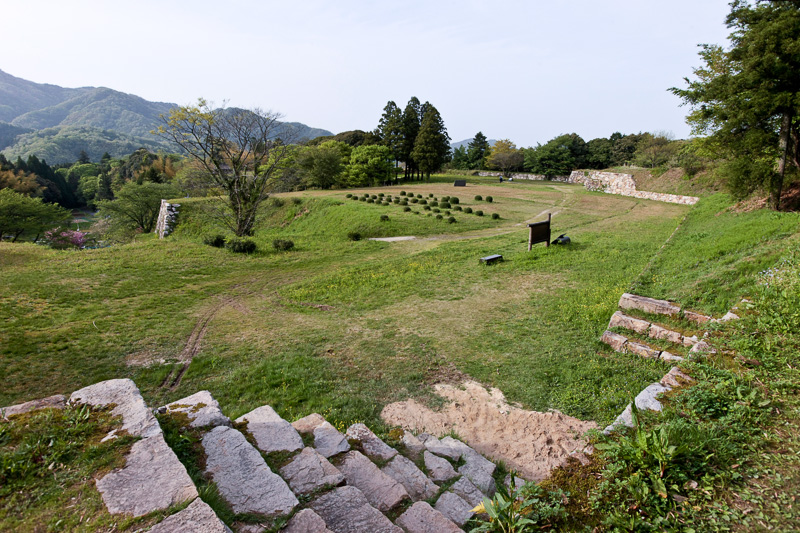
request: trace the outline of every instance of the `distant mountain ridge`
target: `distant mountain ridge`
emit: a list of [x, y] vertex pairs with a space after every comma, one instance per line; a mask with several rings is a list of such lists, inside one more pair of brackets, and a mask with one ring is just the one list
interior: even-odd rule
[[[86, 151], [92, 160], [99, 160], [105, 151], [116, 157], [125, 156], [141, 146], [153, 150], [176, 151], [176, 147], [149, 133], [159, 125], [159, 116], [179, 105], [173, 103], [148, 101], [138, 96], [103, 87], [65, 88], [48, 84], [41, 84], [18, 78], [0, 70], [0, 149], [7, 158], [36, 156], [52, 164], [75, 161], [82, 150]], [[329, 131], [293, 122], [283, 124], [292, 129], [297, 138], [310, 138], [333, 134]]]
[[[461, 141], [455, 142], [450, 145], [452, 150], [454, 150], [463, 146], [466, 148], [472, 142], [474, 138], [470, 138]], [[488, 139], [489, 146], [493, 146], [498, 140], [493, 139]]]

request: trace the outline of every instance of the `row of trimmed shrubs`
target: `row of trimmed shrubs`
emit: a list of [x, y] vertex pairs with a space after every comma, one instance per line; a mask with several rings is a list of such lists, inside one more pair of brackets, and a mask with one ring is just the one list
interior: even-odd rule
[[[203, 243], [210, 246], [220, 248], [225, 248], [234, 253], [242, 253], [249, 254], [255, 252], [257, 248], [256, 244], [253, 240], [234, 237], [230, 237], [226, 239], [224, 235], [218, 234], [213, 235], [209, 235], [203, 238]], [[294, 241], [287, 239], [273, 239], [272, 244], [273, 248], [278, 251], [288, 251], [294, 248]]]
[[[445, 196], [441, 200], [437, 200], [432, 193], [428, 198], [433, 198], [432, 200], [426, 199], [420, 194], [414, 195], [410, 192], [406, 198], [393, 197], [384, 193], [369, 195], [367, 192], [360, 196], [349, 193], [345, 197], [358, 201], [364, 201], [368, 203], [376, 203], [380, 205], [387, 206], [393, 203], [406, 207], [409, 203], [423, 205], [425, 210], [430, 210], [433, 208], [434, 213], [440, 211], [434, 208], [451, 209], [469, 214], [474, 213], [471, 207], [462, 208], [459, 204], [460, 200], [456, 197]], [[484, 216], [483, 210], [478, 210], [474, 212], [478, 216]], [[500, 218], [499, 214], [493, 213], [491, 218], [496, 219]], [[487, 195], [486, 202], [492, 202], [493, 198]], [[406, 191], [401, 191], [400, 196], [406, 196]], [[482, 196], [478, 195], [475, 200], [483, 200]], [[404, 207], [404, 211], [410, 211]]]

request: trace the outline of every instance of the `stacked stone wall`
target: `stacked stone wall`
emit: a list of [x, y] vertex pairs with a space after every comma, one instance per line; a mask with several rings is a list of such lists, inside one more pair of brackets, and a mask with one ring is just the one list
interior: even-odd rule
[[637, 190], [632, 174], [576, 170], [571, 173], [568, 183], [583, 183], [587, 190], [665, 202], [679, 204], [692, 205], [699, 201], [697, 197], [642, 191]]
[[172, 204], [162, 199], [158, 218], [155, 231], [161, 239], [162, 239], [171, 233], [176, 225], [180, 204]]

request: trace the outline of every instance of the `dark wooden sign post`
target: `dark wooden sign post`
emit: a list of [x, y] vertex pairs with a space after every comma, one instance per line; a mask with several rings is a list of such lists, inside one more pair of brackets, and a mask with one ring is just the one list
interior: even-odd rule
[[547, 221], [528, 224], [529, 230], [528, 251], [531, 251], [533, 244], [544, 242], [549, 248], [551, 233], [551, 215], [549, 212]]

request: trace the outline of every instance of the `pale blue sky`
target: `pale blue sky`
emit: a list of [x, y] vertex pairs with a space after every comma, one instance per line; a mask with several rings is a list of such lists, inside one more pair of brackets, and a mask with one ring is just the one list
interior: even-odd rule
[[729, 10], [726, 0], [585, 0], [401, 1], [391, 2], [298, 0], [294, 2], [231, 0], [225, 2], [168, 0], [5, 0], [3, 8], [3, 45], [0, 49], [0, 69], [24, 79], [69, 87], [104, 86], [155, 100], [187, 104], [201, 97], [235, 106], [265, 108], [283, 113], [285, 119], [331, 130], [374, 129], [386, 102], [393, 99], [402, 109], [412, 95], [437, 106], [454, 141], [472, 137], [479, 129], [490, 138], [509, 138], [520, 146], [534, 146], [559, 134], [575, 132], [587, 140], [615, 132], [670, 131], [678, 138], [689, 137], [685, 110], [667, 88], [681, 85], [699, 63], [697, 43], [725, 43], [729, 32], [723, 22]]

